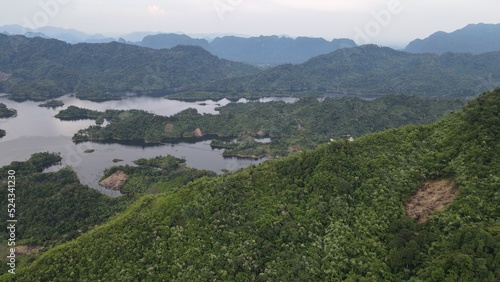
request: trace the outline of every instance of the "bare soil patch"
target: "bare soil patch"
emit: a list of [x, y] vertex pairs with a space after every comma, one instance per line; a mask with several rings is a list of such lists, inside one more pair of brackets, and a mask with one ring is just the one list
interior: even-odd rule
[[430, 181], [423, 184], [414, 196], [409, 198], [405, 206], [405, 210], [407, 215], [417, 220], [417, 222], [421, 223], [426, 221], [429, 215], [436, 211], [442, 210], [455, 199], [459, 192], [458, 185], [452, 180], [438, 180], [436, 181]]
[[22, 256], [27, 255], [35, 254], [40, 252], [43, 248], [39, 246], [31, 246], [25, 245], [15, 246], [16, 252], [17, 254]]
[[100, 181], [99, 184], [100, 185], [108, 189], [113, 190], [120, 190], [128, 178], [128, 175], [124, 172], [120, 170], [116, 172], [110, 176]]
[[174, 128], [174, 125], [171, 123], [169, 123], [165, 125], [164, 131], [167, 133], [172, 132]]
[[203, 137], [203, 133], [201, 129], [200, 128], [196, 128], [193, 133], [194, 133], [194, 136], [199, 138], [202, 137]]
[[0, 82], [6, 81], [10, 79], [12, 75], [8, 73], [5, 73], [0, 71]]

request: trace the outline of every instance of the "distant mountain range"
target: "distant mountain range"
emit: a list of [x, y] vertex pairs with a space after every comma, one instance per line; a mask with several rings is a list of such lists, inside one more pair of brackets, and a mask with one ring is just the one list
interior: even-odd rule
[[335, 39], [331, 41], [320, 38], [299, 37], [295, 39], [286, 37], [268, 36], [252, 37], [248, 38], [232, 36], [217, 37], [211, 43], [206, 39], [193, 38], [187, 35], [170, 33], [164, 34], [157, 34], [150, 32], [138, 32], [124, 35], [117, 39], [100, 35], [90, 35], [76, 30], [51, 27], [45, 27], [34, 30], [26, 29], [18, 25], [0, 26], [0, 32], [12, 35], [24, 35], [28, 37], [54, 38], [71, 44], [84, 43], [107, 43], [115, 41], [157, 49], [168, 49], [180, 45], [188, 45], [199, 46], [221, 58], [233, 61], [263, 66], [274, 66], [287, 63], [302, 63], [313, 57], [331, 52], [340, 48], [352, 47], [357, 46], [355, 42], [349, 39]]
[[199, 46], [222, 58], [234, 61], [247, 63], [255, 65], [263, 65], [272, 66], [289, 63], [302, 63], [315, 56], [325, 54], [343, 48], [348, 48], [357, 46], [355, 42], [349, 39], [335, 39], [330, 41], [320, 38], [299, 37], [295, 39], [286, 37], [270, 36], [251, 37], [247, 38], [232, 36], [217, 37], [211, 43], [204, 39], [195, 39], [186, 35], [170, 34], [147, 35], [138, 45], [157, 49], [166, 48], [170, 48], [177, 45], [192, 45]]
[[116, 98], [112, 93], [128, 91], [141, 92], [149, 92], [161, 90], [162, 94], [196, 83], [202, 83], [236, 76], [256, 74], [259, 70], [255, 67], [218, 58], [201, 48], [194, 46], [178, 46], [168, 50], [158, 50], [114, 42], [101, 44], [92, 44], [84, 43], [72, 45], [55, 39], [29, 38], [22, 36], [9, 36], [0, 34], [0, 72], [3, 78], [0, 82], [0, 92], [12, 93], [12, 99], [23, 100], [27, 99], [38, 100], [44, 100], [72, 92], [77, 92], [77, 97], [97, 100], [102, 99]]
[[500, 24], [484, 24], [471, 24], [463, 28], [450, 33], [439, 31], [424, 39], [417, 39], [411, 42], [405, 49], [405, 51], [413, 53], [432, 53], [441, 54], [446, 52], [467, 53], [477, 54], [494, 51], [500, 51]]
[[[0, 26], [0, 33], [11, 35], [24, 35], [28, 37], [54, 38], [71, 44], [84, 43], [108, 43], [114, 41], [156, 49], [168, 49], [180, 45], [189, 45], [198, 46], [221, 58], [237, 62], [241, 62], [259, 66], [270, 67], [288, 63], [297, 64], [303, 63], [315, 56], [323, 55], [342, 48], [349, 48], [357, 46], [352, 39], [335, 39], [328, 41], [322, 38], [299, 37], [293, 38], [282, 36], [262, 36], [254, 37], [224, 36], [218, 35], [212, 40], [207, 38], [214, 38], [210, 36], [195, 35], [197, 38], [183, 34], [150, 32], [135, 32], [123, 35], [117, 39], [99, 34], [90, 35], [80, 31], [55, 27], [44, 27], [33, 30], [24, 28], [19, 25]], [[424, 39], [416, 39], [406, 46], [404, 51], [412, 53], [429, 53], [442, 54], [447, 52], [480, 54], [485, 52], [500, 51], [500, 24], [471, 24], [463, 28], [450, 33], [439, 31]]]
[[348, 94], [409, 94], [430, 97], [468, 97], [477, 95], [482, 92], [500, 85], [500, 52], [491, 52], [478, 55], [446, 53], [442, 55], [432, 54], [413, 54], [374, 45], [365, 45], [358, 47], [338, 50], [325, 55], [317, 56], [302, 64], [296, 65], [287, 64], [278, 66], [249, 77], [234, 78], [211, 82], [207, 84], [199, 85], [199, 89], [216, 93], [259, 93], [286, 93], [290, 94], [325, 93], [338, 92]]
[[105, 43], [115, 41], [114, 38], [109, 37], [99, 34], [90, 35], [80, 31], [72, 29], [67, 29], [56, 27], [52, 27], [48, 26], [35, 29], [31, 29], [25, 28], [19, 25], [5, 25], [0, 27], [0, 33], [4, 33], [10, 35], [24, 35], [28, 37], [35, 37], [52, 38], [67, 42], [71, 44], [82, 43]]
[[340, 49], [325, 55], [315, 57], [302, 64], [286, 64], [265, 70], [246, 64], [221, 59], [198, 46], [180, 46], [159, 50], [115, 42], [99, 44], [82, 43], [73, 45], [53, 39], [0, 35], [0, 92], [11, 93], [14, 100], [43, 100], [75, 92], [79, 98], [96, 100], [119, 99], [119, 93], [132, 92], [150, 95], [174, 95], [179, 98], [189, 99], [259, 97], [273, 95], [322, 95], [334, 92], [349, 94], [409, 94], [428, 97], [472, 97], [486, 90], [500, 86], [500, 52], [491, 52], [478, 55], [449, 53], [441, 54], [414, 54], [372, 45]]

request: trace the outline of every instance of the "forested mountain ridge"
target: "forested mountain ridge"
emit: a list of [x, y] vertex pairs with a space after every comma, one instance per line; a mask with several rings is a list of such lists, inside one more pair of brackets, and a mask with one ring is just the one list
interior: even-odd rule
[[313, 57], [331, 52], [341, 48], [347, 48], [357, 46], [355, 42], [349, 39], [335, 39], [328, 41], [322, 38], [299, 37], [295, 38], [291, 38], [275, 36], [263, 36], [246, 38], [234, 36], [217, 37], [213, 41], [209, 42], [204, 39], [195, 39], [186, 35], [170, 34], [147, 35], [142, 41], [138, 43], [141, 46], [159, 49], [164, 48], [171, 48], [179, 44], [200, 46], [215, 55], [228, 60], [256, 65], [269, 66], [274, 66], [289, 63], [302, 63]]
[[500, 24], [481, 24], [471, 24], [461, 29], [448, 33], [440, 31], [435, 33], [424, 39], [417, 39], [409, 43], [405, 50], [406, 52], [417, 53], [433, 53], [440, 54], [448, 52], [480, 54], [481, 53], [496, 51], [500, 51]]
[[328, 41], [322, 38], [301, 37], [293, 38], [282, 36], [262, 36], [254, 37], [224, 36], [217, 37], [210, 41], [206, 39], [192, 37], [185, 34], [148, 32], [139, 32], [123, 35], [119, 38], [111, 38], [98, 34], [90, 35], [76, 30], [51, 27], [47, 26], [35, 29], [27, 29], [18, 25], [0, 26], [0, 33], [23, 35], [30, 37], [46, 37], [61, 40], [71, 44], [84, 43], [105, 43], [115, 41], [156, 49], [169, 49], [179, 45], [186, 45], [199, 46], [223, 59], [256, 65], [273, 66], [285, 63], [301, 63], [312, 57], [330, 52], [340, 48], [357, 46], [353, 40], [344, 38]]
[[[222, 177], [198, 180], [180, 189], [160, 195], [144, 197], [119, 216], [73, 241], [52, 249], [24, 268], [14, 277], [8, 273], [1, 277], [1, 281], [142, 281], [377, 281], [498, 281], [500, 277], [500, 227], [498, 202], [500, 198], [500, 88], [472, 100], [463, 110], [451, 114], [434, 124], [422, 126], [411, 126], [368, 135], [351, 142], [334, 142], [321, 146], [315, 151], [298, 154], [285, 159], [275, 160]], [[435, 212], [423, 223], [418, 223], [404, 214], [405, 201], [427, 182], [436, 179], [449, 179], [455, 183], [460, 192], [453, 202], [440, 211]]]
[[430, 97], [472, 97], [500, 85], [500, 52], [492, 52], [478, 55], [446, 53], [442, 55], [428, 54], [412, 54], [374, 45], [365, 45], [358, 47], [341, 49], [328, 54], [315, 57], [302, 64], [297, 65], [285, 64], [262, 72], [253, 76], [227, 79], [197, 86], [199, 90], [227, 93], [251, 93], [285, 93], [292, 94], [337, 92], [351, 94], [367, 93], [376, 94], [403, 94]]
[[93, 100], [120, 99], [118, 93], [133, 92], [154, 95], [164, 95], [176, 93], [173, 97], [203, 99], [229, 97], [248, 97], [276, 95], [302, 95], [335, 92], [351, 94], [365, 93], [378, 94], [406, 94], [431, 97], [473, 97], [484, 91], [500, 85], [500, 52], [491, 52], [478, 55], [445, 53], [441, 55], [429, 54], [412, 54], [372, 45], [340, 49], [328, 54], [315, 57], [302, 64], [296, 65], [287, 64], [263, 71], [251, 66], [220, 59], [199, 47], [191, 46], [178, 46], [171, 49], [156, 50], [122, 43], [82, 44], [71, 45], [54, 39], [30, 38], [0, 34], [0, 91], [10, 93], [13, 100], [45, 100], [73, 92], [80, 98]]
[[137, 92], [160, 91], [164, 94], [195, 83], [206, 82], [230, 77], [257, 73], [258, 69], [251, 66], [220, 59], [199, 47], [189, 46], [180, 46], [167, 50], [155, 50], [116, 42], [99, 44], [89, 44], [85, 43], [72, 45], [54, 39], [32, 38], [27, 38], [23, 36], [9, 36], [0, 34], [0, 71], [3, 75], [0, 84], [0, 91], [12, 94], [11, 99], [22, 100], [27, 99], [44, 100], [72, 92], [76, 92], [78, 97], [82, 98], [97, 99], [116, 98], [115, 92], [133, 91]]
[[251, 66], [220, 59], [199, 47], [191, 46], [178, 46], [171, 49], [157, 50], [115, 42], [100, 44], [80, 44], [72, 45], [52, 39], [30, 38], [0, 34], [0, 91], [12, 94], [10, 99], [21, 100], [45, 100], [75, 92], [78, 98], [95, 100], [120, 99], [127, 92], [132, 92], [153, 95], [167, 95], [182, 99], [200, 99], [232, 97], [250, 97], [302, 95], [322, 95], [332, 92], [352, 94], [404, 94], [431, 97], [457, 98], [462, 97], [474, 97], [482, 92], [500, 85], [500, 52], [491, 52], [478, 55], [445, 53], [441, 55], [429, 54], [412, 54], [372, 45], [340, 49], [328, 54], [315, 57], [302, 64], [296, 65], [287, 64], [263, 71]]

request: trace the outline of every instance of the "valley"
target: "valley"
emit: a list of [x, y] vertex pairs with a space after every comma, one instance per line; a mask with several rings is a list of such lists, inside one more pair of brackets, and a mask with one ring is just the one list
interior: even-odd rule
[[[24, 35], [0, 34], [0, 186], [0, 201], [4, 207], [18, 206], [3, 215], [10, 225], [0, 232], [0, 281], [481, 281], [494, 282], [500, 279], [500, 77], [500, 51], [490, 33], [496, 32], [497, 25], [476, 24], [451, 33], [438, 32], [424, 39], [413, 40], [405, 52], [372, 44], [359, 46], [352, 40], [278, 36], [194, 38], [183, 35], [145, 33], [142, 41], [92, 36], [103, 43], [81, 43], [87, 35], [70, 30], [62, 37], [77, 40], [69, 43], [30, 30]], [[155, 5], [146, 9], [157, 16], [168, 13]], [[63, 29], [44, 27], [39, 29], [54, 33]], [[483, 39], [465, 45], [475, 37]]]
[[[301, 64], [286, 64], [267, 69], [262, 69], [248, 64], [232, 62], [218, 58], [199, 46], [176, 46], [170, 49], [157, 50], [115, 42], [100, 44], [78, 44], [72, 45], [53, 39], [30, 38], [0, 34], [0, 71], [11, 74], [4, 80], [0, 81], [0, 91], [11, 93], [10, 99], [18, 101], [32, 100], [43, 101], [74, 93], [78, 98], [99, 102], [110, 100], [118, 100], [131, 95], [143, 95], [195, 100], [214, 99], [257, 99], [265, 97], [302, 97], [306, 96], [323, 97], [332, 93], [342, 93], [348, 95], [359, 93], [375, 95], [390, 94], [402, 94], [436, 98], [470, 98], [494, 87], [500, 80], [500, 51], [490, 52], [475, 55], [463, 53], [425, 54], [412, 54], [374, 45], [338, 49], [330, 53], [314, 57]], [[25, 56], [14, 56], [18, 52], [29, 54]], [[61, 55], [53, 56], [54, 51]]]
[[[291, 280], [329, 280], [333, 277], [343, 280], [351, 279], [405, 281], [412, 279], [427, 281], [444, 281], [452, 279], [495, 281], [500, 267], [495, 257], [500, 247], [500, 238], [498, 218], [499, 176], [500, 88], [470, 101], [463, 109], [449, 114], [435, 123], [417, 126], [413, 125], [362, 136], [353, 142], [346, 141], [324, 144], [315, 149], [218, 177], [203, 177], [184, 186], [165, 190], [159, 194], [141, 196], [117, 216], [69, 242], [48, 250], [19, 268], [16, 281], [30, 281], [36, 278], [48, 281], [69, 277], [73, 280], [126, 280], [145, 275], [155, 280]], [[429, 181], [453, 179], [460, 189], [454, 200], [428, 216], [426, 222], [416, 222], [405, 214], [405, 202]], [[171, 160], [158, 158], [154, 160], [140, 160], [141, 165], [157, 167], [163, 169], [176, 164]], [[0, 278], [4, 281], [13, 281], [9, 273]], [[34, 173], [35, 178], [51, 177]], [[69, 170], [59, 172], [71, 175]]]

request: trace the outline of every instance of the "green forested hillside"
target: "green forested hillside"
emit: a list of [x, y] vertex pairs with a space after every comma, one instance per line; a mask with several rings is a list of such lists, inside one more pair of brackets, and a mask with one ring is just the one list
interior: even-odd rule
[[[170, 117], [159, 116], [139, 110], [98, 112], [74, 107], [61, 111], [56, 117], [63, 119], [74, 119], [87, 118], [99, 120], [103, 118], [111, 119], [106, 127], [92, 126], [74, 135], [74, 141], [97, 140], [121, 141], [126, 140], [141, 140], [147, 142], [155, 142], [188, 139], [193, 139], [197, 128], [202, 135], [210, 138], [229, 139], [238, 138], [238, 142], [213, 142], [227, 148], [226, 153], [253, 156], [263, 155], [284, 156], [293, 151], [309, 150], [332, 139], [346, 138], [347, 134], [356, 138], [364, 134], [411, 124], [429, 123], [437, 120], [453, 110], [461, 108], [465, 102], [458, 100], [429, 100], [409, 96], [394, 95], [382, 97], [373, 101], [365, 101], [358, 98], [326, 99], [321, 102], [314, 98], [302, 99], [296, 103], [272, 102], [232, 103], [218, 109], [220, 114], [199, 114], [195, 109], [189, 109]], [[254, 141], [253, 137], [270, 137], [272, 142], [265, 144]]]
[[[118, 170], [125, 171], [129, 177], [122, 192], [127, 194], [114, 199], [80, 183], [76, 174], [70, 167], [64, 168], [56, 172], [43, 173], [46, 168], [59, 163], [62, 159], [58, 154], [50, 153], [35, 153], [29, 160], [21, 162], [13, 162], [9, 165], [0, 168], [0, 175], [6, 176], [0, 183], [5, 189], [0, 190], [1, 203], [6, 207], [8, 203], [14, 203], [14, 218], [10, 218], [6, 211], [4, 219], [14, 219], [18, 221], [16, 231], [16, 252], [18, 256], [18, 267], [34, 259], [37, 252], [45, 251], [52, 247], [75, 238], [107, 220], [117, 213], [122, 211], [137, 199], [136, 194], [141, 193], [156, 193], [174, 189], [182, 186], [198, 178], [216, 175], [212, 172], [196, 170], [183, 165], [183, 160], [168, 156], [136, 160], [137, 167], [121, 166], [111, 168], [106, 171], [106, 177]], [[7, 244], [8, 232], [4, 228], [1, 233], [2, 237], [0, 249], [0, 253], [4, 258], [0, 269], [2, 273], [6, 273], [5, 255], [8, 249]], [[7, 179], [14, 181], [8, 184], [14, 185], [14, 189], [7, 189]], [[35, 254], [23, 253], [24, 249], [35, 250]], [[16, 197], [6, 196], [10, 193]], [[15, 177], [8, 178], [8, 174]]]
[[143, 93], [161, 91], [163, 95], [180, 87], [187, 86], [191, 84], [256, 73], [258, 69], [251, 66], [220, 59], [216, 57], [199, 47], [187, 46], [178, 46], [168, 50], [156, 50], [114, 42], [102, 44], [81, 44], [71, 45], [54, 39], [30, 38], [0, 34], [0, 71], [7, 78], [0, 81], [0, 91], [12, 94], [11, 99], [22, 100], [28, 99], [37, 100], [44, 100], [72, 92], [76, 92], [79, 98], [96, 100], [117, 99], [116, 92], [134, 91]]
[[[143, 197], [122, 214], [77, 239], [46, 252], [31, 264], [19, 270], [17, 276], [3, 275], [2, 281], [183, 281], [487, 281], [498, 281], [500, 277], [500, 174], [500, 88], [470, 102], [462, 111], [451, 114], [433, 125], [411, 126], [368, 135], [351, 142], [340, 141], [321, 146], [315, 151], [297, 154], [285, 159], [275, 160], [222, 177], [198, 180], [180, 189], [163, 194]], [[424, 222], [418, 223], [405, 215], [404, 202], [427, 182], [441, 179], [453, 181], [460, 190], [456, 199], [442, 210], [435, 212]]]
[[[114, 214], [125, 209], [132, 201], [132, 197], [123, 197], [116, 199], [106, 196], [97, 191], [81, 185], [74, 171], [69, 168], [64, 168], [57, 172], [47, 173], [41, 173], [44, 169], [60, 162], [61, 158], [58, 154], [42, 153], [32, 154], [31, 159], [21, 162], [13, 162], [9, 165], [0, 168], [0, 175], [4, 176], [0, 182], [4, 189], [0, 189], [1, 204], [6, 207], [3, 219], [14, 219], [18, 221], [16, 231], [16, 247], [20, 250], [23, 246], [31, 248], [44, 250], [61, 243], [75, 238], [107, 220]], [[7, 229], [2, 229], [2, 237], [0, 251], [3, 258], [1, 270], [5, 273], [6, 269], [5, 259], [8, 234]], [[14, 184], [14, 189], [7, 189], [7, 179], [13, 180], [7, 177], [9, 171], [14, 171], [14, 180], [8, 184]], [[8, 202], [14, 204], [14, 218], [8, 218], [7, 207]], [[18, 265], [23, 265], [24, 257], [18, 253]], [[15, 195], [12, 202], [12, 196], [7, 197], [8, 192]]]
[[[6, 187], [8, 171], [14, 169], [16, 177], [16, 188], [14, 192], [18, 206], [16, 218], [20, 223], [17, 232], [18, 243], [32, 245], [51, 246], [72, 239], [92, 228], [107, 219], [113, 214], [124, 209], [126, 203], [132, 199], [125, 197], [115, 199], [80, 184], [75, 172], [68, 168], [64, 168], [57, 172], [47, 173], [41, 173], [44, 169], [62, 161], [58, 154], [38, 153], [32, 155], [30, 159], [23, 162], [14, 162], [10, 165], [1, 168], [0, 173], [5, 176], [5, 181], [0, 182]], [[7, 206], [7, 189], [1, 189], [0, 194], [3, 203]], [[1, 234], [6, 234], [5, 228]]]
[[[500, 52], [492, 52], [479, 55], [446, 53], [441, 55], [431, 54], [412, 54], [373, 45], [365, 45], [358, 47], [338, 50], [328, 54], [315, 57], [302, 64], [296, 65], [286, 64], [262, 72], [254, 76], [228, 79], [198, 85], [198, 90], [212, 91], [217, 93], [221, 92], [228, 96], [250, 96], [257, 92], [260, 96], [272, 93], [283, 93], [287, 95], [296, 94], [334, 92], [353, 94], [363, 93], [378, 94], [403, 94], [430, 97], [468, 97], [476, 96], [487, 90], [500, 86]], [[191, 96], [199, 98], [197, 92], [178, 93], [179, 97]]]
[[328, 54], [315, 57], [302, 64], [287, 64], [263, 71], [252, 66], [220, 59], [199, 47], [191, 46], [177, 46], [171, 49], [157, 50], [115, 42], [100, 44], [79, 44], [71, 45], [54, 39], [30, 38], [0, 34], [0, 91], [12, 94], [11, 99], [20, 100], [46, 100], [69, 93], [76, 93], [77, 97], [99, 101], [119, 98], [127, 92], [154, 95], [169, 95], [182, 99], [200, 99], [230, 97], [260, 97], [272, 95], [321, 95], [332, 92], [353, 94], [366, 93], [379, 95], [386, 94], [404, 94], [431, 97], [474, 97], [483, 91], [500, 86], [500, 52], [491, 52], [478, 55], [445, 53], [441, 55], [429, 54], [412, 54], [372, 45], [340, 49]]

